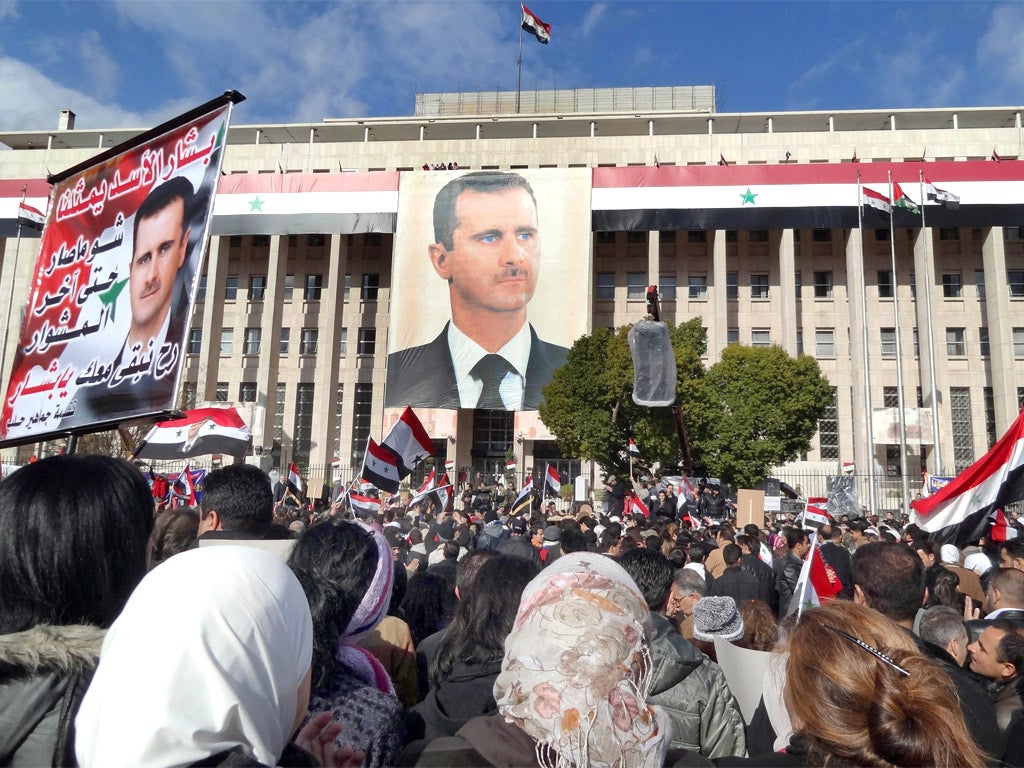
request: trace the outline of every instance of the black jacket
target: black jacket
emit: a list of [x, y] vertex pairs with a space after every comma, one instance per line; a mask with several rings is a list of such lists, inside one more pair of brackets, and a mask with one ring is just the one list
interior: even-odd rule
[[821, 544], [819, 550], [826, 564], [832, 567], [842, 585], [841, 591], [837, 594], [837, 598], [852, 600], [854, 591], [852, 572], [852, 559], [848, 549], [829, 541]]
[[727, 567], [723, 573], [713, 581], [708, 594], [712, 596], [725, 596], [732, 597], [738, 606], [746, 600], [763, 600], [760, 582], [757, 578], [745, 572], [739, 566]]

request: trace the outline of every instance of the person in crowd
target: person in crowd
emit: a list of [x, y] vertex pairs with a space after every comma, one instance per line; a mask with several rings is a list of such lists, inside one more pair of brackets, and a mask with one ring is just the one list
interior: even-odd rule
[[959, 667], [963, 666], [967, 658], [968, 635], [963, 621], [963, 613], [943, 605], [937, 605], [927, 609], [920, 620], [919, 635], [922, 641], [930, 645], [933, 656], [939, 657], [938, 653], [932, 649], [937, 648], [946, 653], [951, 661]]
[[[925, 599], [924, 566], [920, 558], [906, 545], [894, 542], [870, 542], [857, 549], [853, 558], [854, 602], [874, 609], [903, 628], [922, 654], [931, 656], [931, 649], [920, 641], [912, 632], [914, 620]], [[995, 713], [984, 692], [973, 677], [940, 654], [934, 657], [955, 684], [962, 712], [971, 733], [982, 750], [993, 756], [1001, 755], [1003, 748], [1002, 740], [995, 724]]]
[[678, 634], [664, 615], [670, 596], [674, 572], [670, 563], [659, 551], [638, 548], [622, 556], [619, 562], [640, 590], [651, 613], [651, 634], [649, 642], [652, 664], [652, 680], [649, 701], [663, 708], [672, 719], [671, 747], [696, 751], [707, 757], [714, 758], [729, 755], [744, 755], [746, 750], [743, 719], [735, 699], [728, 687], [723, 671]]
[[742, 555], [740, 561], [740, 566], [744, 573], [754, 577], [758, 584], [758, 591], [757, 598], [763, 602], [776, 614], [778, 610], [777, 599], [777, 594], [774, 588], [774, 573], [770, 565], [765, 563], [760, 556], [760, 540], [756, 537], [745, 533], [736, 537], [736, 543], [740, 546]]
[[974, 571], [965, 568], [961, 565], [962, 559], [960, 550], [954, 544], [945, 544], [940, 547], [940, 556], [942, 567], [956, 574], [958, 578], [958, 584], [957, 591], [970, 598], [978, 605], [984, 604], [985, 598], [984, 589], [978, 576]]
[[853, 595], [852, 565], [850, 553], [843, 544], [843, 530], [837, 525], [829, 524], [820, 528], [818, 534], [820, 545], [819, 550], [826, 565], [831, 566], [842, 587], [835, 597], [841, 599], [852, 599]]
[[454, 737], [436, 740], [426, 748], [416, 765], [423, 766], [601, 766], [652, 768], [664, 764], [669, 743], [667, 715], [646, 702], [651, 682], [651, 658], [647, 644], [651, 615], [639, 590], [622, 567], [608, 557], [587, 553], [575, 553], [563, 556], [541, 572], [524, 591], [513, 627], [506, 639], [503, 666], [493, 688], [499, 714], [470, 720]]
[[146, 549], [153, 523], [153, 499], [142, 473], [126, 462], [104, 456], [55, 456], [28, 464], [0, 482], [0, 746], [0, 765], [74, 765], [74, 719], [93, 673], [105, 631], [117, 617], [134, 588], [146, 573]]
[[334, 721], [341, 724], [344, 737], [352, 746], [365, 754], [367, 766], [375, 767], [392, 765], [405, 738], [402, 710], [391, 679], [376, 657], [358, 645], [359, 641], [382, 621], [389, 606], [394, 573], [391, 549], [381, 532], [361, 522], [336, 521], [315, 526], [297, 540], [288, 561], [308, 599], [313, 625], [313, 642], [311, 699], [313, 711], [330, 710]]
[[941, 546], [935, 542], [921, 539], [915, 542], [913, 546], [925, 567], [924, 576], [924, 584], [929, 596], [934, 594], [936, 581], [944, 570], [941, 563]]
[[776, 575], [776, 588], [780, 615], [784, 615], [788, 610], [794, 594], [802, 567], [804, 557], [809, 548], [807, 533], [797, 528], [787, 528], [784, 534], [786, 550], [782, 557], [778, 557], [773, 560], [773, 569]]
[[735, 600], [731, 597], [721, 597], [707, 596], [697, 601], [693, 608], [693, 645], [717, 663], [717, 653], [714, 642], [716, 637], [728, 641], [733, 641], [741, 638], [744, 632], [743, 620], [738, 611]]
[[996, 718], [1000, 731], [1005, 739], [1009, 734], [1011, 720], [1020, 719], [1020, 711], [1024, 708], [1017, 684], [1024, 674], [1024, 629], [1007, 619], [1000, 618], [991, 622], [977, 638], [968, 645], [969, 662], [970, 670], [988, 681], [987, 692], [995, 708]]
[[400, 559], [394, 562], [394, 576], [390, 601], [387, 614], [378, 626], [370, 630], [360, 642], [361, 646], [374, 655], [387, 671], [394, 684], [396, 693], [403, 706], [411, 707], [420, 700], [415, 651], [410, 628], [399, 608], [407, 592], [408, 574]]
[[[252, 547], [228, 546], [192, 550], [173, 557], [143, 579], [108, 632], [102, 647], [99, 665], [76, 719], [75, 753], [80, 766], [248, 765], [310, 764], [308, 754], [304, 762], [290, 740], [307, 714], [313, 641], [309, 608], [298, 580], [278, 558]], [[339, 732], [320, 716], [311, 724], [316, 734], [309, 739], [310, 728], [301, 732], [296, 744], [321, 761], [336, 762], [334, 739]]]
[[[1005, 619], [1017, 626], [1024, 628], [1024, 572], [1009, 568], [1001, 568], [995, 570], [986, 590], [985, 619], [976, 618], [966, 622], [970, 642], [976, 641], [984, 629], [995, 619]], [[975, 610], [973, 614], [978, 615], [979, 611]]]
[[707, 594], [707, 581], [702, 573], [686, 566], [675, 571], [666, 610], [667, 617], [674, 622], [683, 638], [689, 640], [693, 640], [693, 606]]
[[715, 579], [719, 578], [724, 571], [726, 567], [723, 556], [723, 550], [726, 545], [731, 543], [735, 543], [735, 533], [733, 528], [727, 524], [720, 525], [715, 535], [715, 541], [716, 547], [709, 552], [705, 561], [705, 567], [709, 574]]
[[412, 711], [421, 719], [423, 727], [422, 741], [412, 744], [403, 754], [402, 765], [415, 763], [414, 756], [429, 742], [443, 736], [452, 736], [473, 717], [494, 714], [497, 710], [492, 688], [501, 668], [505, 638], [511, 629], [523, 590], [539, 570], [534, 562], [506, 555], [495, 555], [482, 561], [470, 591], [461, 599], [453, 621], [444, 632], [431, 666], [427, 697]]
[[245, 464], [227, 466], [209, 473], [204, 481], [198, 535], [200, 539], [263, 539], [273, 522], [273, 492], [269, 477], [256, 466]]
[[1017, 537], [999, 544], [999, 557], [1000, 555], [999, 567], [1005, 569], [1015, 569], [1020, 571], [1024, 571], [1024, 538]]
[[862, 766], [985, 766], [992, 759], [976, 746], [958, 707], [956, 690], [940, 667], [919, 652], [911, 636], [879, 613], [848, 601], [836, 600], [806, 611], [789, 634], [784, 699], [795, 728], [787, 752], [716, 761], [721, 766], [812, 766], [829, 765]]
[[732, 597], [737, 605], [747, 600], [759, 600], [762, 596], [760, 585], [756, 577], [744, 572], [741, 567], [742, 549], [736, 544], [730, 542], [721, 547], [725, 567], [720, 576], [714, 579], [708, 592], [709, 596], [721, 597], [726, 596]]
[[151, 538], [150, 553], [150, 562], [153, 567], [174, 555], [194, 547], [196, 542], [199, 522], [199, 514], [197, 510], [189, 507], [183, 507], [175, 509], [165, 509], [157, 514]]
[[743, 635], [739, 639], [732, 641], [737, 646], [753, 650], [766, 651], [773, 651], [779, 639], [779, 629], [778, 622], [770, 607], [760, 600], [746, 600], [738, 604], [738, 611], [744, 627]]

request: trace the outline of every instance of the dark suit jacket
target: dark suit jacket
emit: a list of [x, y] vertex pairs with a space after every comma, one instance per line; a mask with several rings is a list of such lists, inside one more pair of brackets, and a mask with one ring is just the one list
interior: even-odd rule
[[822, 544], [819, 549], [826, 564], [831, 566], [842, 585], [842, 589], [836, 597], [852, 600], [854, 591], [852, 572], [852, 559], [848, 550], [832, 542], [828, 541]]
[[[462, 407], [452, 359], [447, 339], [448, 329], [447, 323], [441, 333], [428, 344], [397, 351], [388, 356], [385, 407], [428, 407], [456, 409]], [[531, 324], [531, 349], [525, 381], [523, 409], [536, 409], [542, 399], [542, 390], [549, 382], [554, 370], [565, 362], [569, 349], [540, 340]]]

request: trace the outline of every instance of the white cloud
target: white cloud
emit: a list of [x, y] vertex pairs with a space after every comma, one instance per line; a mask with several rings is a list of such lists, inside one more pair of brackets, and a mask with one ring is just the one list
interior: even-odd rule
[[0, 21], [8, 17], [12, 17], [16, 15], [16, 0], [0, 0]]
[[[978, 46], [979, 65], [988, 73], [990, 87], [1008, 86], [1016, 90], [1024, 85], [1024, 6], [1016, 5], [1002, 5], [993, 10], [987, 31], [980, 40]], [[1018, 101], [1020, 96], [1015, 96], [1014, 102]]]
[[589, 37], [598, 25], [608, 8], [606, 3], [598, 2], [590, 6], [584, 16], [579, 32], [582, 37]]
[[114, 96], [119, 80], [119, 68], [102, 41], [99, 32], [89, 29], [79, 33], [77, 58], [82, 70], [89, 82], [90, 90], [96, 98], [103, 100], [109, 100]]

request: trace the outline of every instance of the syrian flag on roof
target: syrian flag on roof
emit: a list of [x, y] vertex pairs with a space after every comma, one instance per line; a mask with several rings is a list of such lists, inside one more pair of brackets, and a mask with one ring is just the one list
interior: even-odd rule
[[924, 190], [926, 199], [939, 203], [949, 209], [954, 209], [958, 207], [960, 203], [960, 197], [952, 193], [937, 187], [933, 184], [925, 177], [924, 180]]
[[893, 206], [915, 214], [920, 214], [920, 209], [906, 194], [897, 182], [893, 182]]
[[522, 13], [521, 28], [525, 31], [533, 34], [540, 43], [545, 44], [550, 43], [550, 37], [551, 25], [544, 22], [528, 9], [525, 5], [521, 4]]
[[406, 407], [399, 419], [382, 441], [381, 447], [388, 449], [396, 456], [399, 473], [399, 478], [405, 477], [423, 461], [432, 455], [433, 446], [429, 436], [411, 407]]
[[160, 459], [170, 460], [209, 454], [226, 454], [234, 456], [243, 456], [247, 453], [251, 439], [250, 430], [235, 408], [204, 408], [186, 411], [184, 418], [156, 423], [136, 449], [133, 458]]
[[941, 544], [953, 544], [959, 547], [975, 542], [988, 533], [991, 514], [997, 509], [1024, 498], [1024, 410], [1004, 436], [981, 458], [958, 475], [944, 487], [929, 497], [911, 501], [912, 521], [928, 534], [930, 539]]
[[367, 447], [364, 457], [364, 463], [361, 475], [379, 489], [393, 493], [399, 490], [401, 477], [398, 466], [396, 457], [391, 451], [376, 443], [372, 438], [368, 438]]
[[862, 187], [861, 194], [861, 205], [873, 208], [887, 214], [891, 214], [891, 204], [889, 199], [886, 195], [866, 187]]
[[19, 203], [18, 214], [18, 224], [40, 231], [43, 230], [45, 223], [45, 216], [42, 211], [23, 201]]

